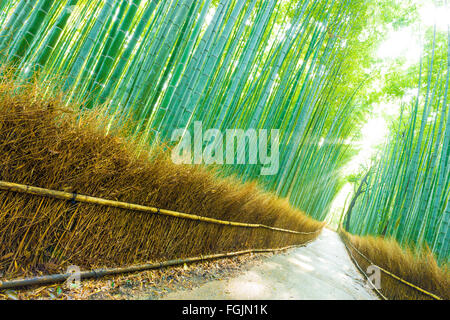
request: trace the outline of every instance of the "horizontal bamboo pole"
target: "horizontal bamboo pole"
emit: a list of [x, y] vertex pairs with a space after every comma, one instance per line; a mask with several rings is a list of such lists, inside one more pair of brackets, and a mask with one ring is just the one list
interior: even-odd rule
[[320, 232], [321, 228], [313, 232], [303, 232], [273, 227], [260, 224], [253, 224], [220, 220], [196, 215], [189, 214], [153, 207], [110, 200], [67, 192], [53, 190], [31, 186], [2, 181], [0, 181], [0, 189], [15, 192], [48, 197], [64, 200], [70, 200], [78, 202], [100, 205], [142, 212], [157, 214], [179, 218], [199, 221], [216, 224], [252, 228], [264, 228], [276, 231], [295, 234], [314, 234]]
[[[300, 245], [295, 245], [274, 249], [252, 249], [233, 252], [207, 255], [182, 259], [176, 259], [160, 262], [151, 263], [136, 265], [125, 267], [96, 269], [87, 271], [83, 271], [79, 273], [80, 279], [98, 278], [110, 275], [138, 272], [155, 269], [187, 263], [191, 263], [221, 258], [231, 257], [251, 253], [277, 252], [297, 247], [304, 246], [313, 241], [313, 239]], [[20, 288], [26, 286], [52, 284], [66, 281], [69, 277], [75, 275], [72, 273], [63, 273], [59, 274], [48, 275], [31, 278], [17, 279], [6, 281], [0, 281], [0, 290]]]

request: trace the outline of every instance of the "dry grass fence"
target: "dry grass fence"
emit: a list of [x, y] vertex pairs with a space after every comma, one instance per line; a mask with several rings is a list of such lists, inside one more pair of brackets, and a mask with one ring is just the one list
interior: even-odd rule
[[[255, 183], [241, 184], [235, 177], [220, 178], [212, 171], [199, 166], [177, 165], [172, 163], [167, 153], [155, 147], [146, 149], [126, 136], [126, 128], [106, 130], [107, 119], [99, 112], [86, 112], [81, 117], [76, 107], [65, 107], [62, 99], [54, 94], [48, 94], [49, 88], [33, 83], [18, 87], [9, 76], [1, 76], [0, 81], [0, 180], [55, 190], [78, 193], [95, 197], [155, 207], [222, 220], [261, 224], [304, 232], [313, 232], [324, 226], [291, 207], [288, 201], [262, 191]], [[291, 234], [266, 229], [219, 225], [93, 204], [80, 203], [7, 191], [0, 191], [0, 272], [8, 278], [64, 271], [67, 265], [75, 264], [83, 268], [109, 267], [255, 248], [275, 248], [304, 243], [314, 238], [317, 234]]]
[[[367, 269], [372, 263], [384, 269], [390, 273], [442, 299], [450, 300], [450, 273], [447, 266], [439, 267], [433, 254], [430, 250], [424, 250], [415, 254], [411, 249], [402, 249], [395, 240], [369, 236], [363, 237], [352, 235], [340, 229], [340, 233], [349, 250], [356, 261], [363, 271]], [[396, 300], [434, 300], [434, 298], [384, 272], [381, 272], [381, 293], [389, 299]]]

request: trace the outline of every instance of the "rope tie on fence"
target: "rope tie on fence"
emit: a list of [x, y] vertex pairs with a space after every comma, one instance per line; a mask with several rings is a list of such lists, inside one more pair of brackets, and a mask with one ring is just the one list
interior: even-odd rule
[[[419, 287], [403, 279], [398, 276], [379, 266], [374, 263], [367, 257], [356, 248], [352, 245], [350, 241], [348, 241], [348, 243], [351, 247], [354, 250], [363, 258], [372, 265], [378, 268], [379, 270], [393, 278], [414, 289], [422, 293], [431, 297], [436, 300], [442, 300], [442, 298]], [[347, 241], [348, 240], [344, 239], [344, 244], [347, 248], [348, 250], [347, 243], [346, 245]]]
[[99, 273], [98, 275], [98, 270], [94, 269], [92, 270], [93, 276], [93, 278], [97, 279], [100, 278]]
[[70, 202], [75, 205], [77, 202], [76, 200], [77, 194], [75, 191], [73, 194], [72, 200], [71, 198]]
[[12, 192], [24, 193], [32, 195], [43, 196], [63, 200], [72, 200], [79, 203], [83, 203], [94, 204], [118, 208], [135, 211], [145, 212], [185, 219], [200, 221], [209, 223], [241, 227], [254, 228], [263, 228], [281, 232], [306, 235], [315, 234], [321, 231], [321, 229], [311, 232], [304, 232], [285, 229], [258, 224], [245, 223], [221, 220], [202, 216], [178, 212], [170, 210], [147, 206], [111, 200], [84, 195], [77, 194], [31, 186], [2, 181], [0, 181], [0, 189]]

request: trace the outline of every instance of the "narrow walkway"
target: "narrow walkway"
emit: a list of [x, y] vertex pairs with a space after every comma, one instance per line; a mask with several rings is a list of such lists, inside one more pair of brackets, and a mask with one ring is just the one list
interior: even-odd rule
[[226, 280], [216, 280], [191, 290], [175, 292], [165, 295], [162, 299], [196, 300], [238, 299], [246, 300], [250, 299], [275, 300], [302, 299], [325, 300], [329, 299], [348, 300], [356, 299], [360, 300], [377, 299], [376, 295], [365, 286], [365, 281], [356, 269], [349, 257], [344, 245], [336, 233], [325, 228], [318, 239], [305, 247], [293, 249], [281, 254], [274, 255], [260, 265], [254, 267], [237, 277]]

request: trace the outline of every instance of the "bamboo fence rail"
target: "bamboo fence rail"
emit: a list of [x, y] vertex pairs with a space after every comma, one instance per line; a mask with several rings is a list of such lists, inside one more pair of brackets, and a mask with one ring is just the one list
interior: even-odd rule
[[[379, 266], [374, 263], [367, 257], [356, 248], [348, 241], [348, 243], [344, 236], [340, 236], [344, 244], [352, 259], [358, 267], [363, 274], [367, 277], [366, 273], [361, 269], [357, 263], [355, 258], [353, 256], [351, 249], [353, 249], [360, 256], [365, 260], [372, 265], [377, 267], [380, 271], [394, 279], [428, 296], [436, 300], [442, 300], [442, 298], [419, 287], [405, 280], [383, 268]], [[378, 290], [374, 287], [377, 293], [381, 295], [386, 299]], [[348, 245], [352, 248], [350, 249], [347, 245]]]
[[[81, 279], [98, 278], [110, 275], [144, 271], [148, 270], [155, 269], [187, 263], [191, 263], [220, 258], [231, 257], [246, 254], [253, 253], [276, 252], [285, 250], [296, 247], [304, 246], [314, 240], [311, 240], [300, 245], [295, 245], [274, 249], [252, 249], [234, 252], [214, 254], [187, 258], [183, 259], [175, 259], [166, 261], [143, 264], [125, 267], [96, 269], [87, 271], [83, 271], [77, 274]], [[16, 279], [8, 281], [0, 281], [0, 290], [18, 288], [28, 286], [50, 284], [63, 282], [75, 274], [71, 273], [61, 273], [59, 274], [47, 275], [38, 277], [21, 279]]]
[[70, 200], [76, 202], [88, 203], [130, 210], [157, 214], [179, 218], [199, 221], [216, 224], [250, 228], [263, 228], [281, 232], [296, 234], [314, 234], [320, 232], [321, 229], [311, 232], [304, 232], [285, 229], [259, 224], [253, 224], [221, 220], [190, 214], [182, 213], [174, 211], [152, 207], [111, 200], [66, 192], [53, 190], [31, 186], [2, 181], [0, 181], [0, 189], [15, 192], [48, 197], [64, 200]]

